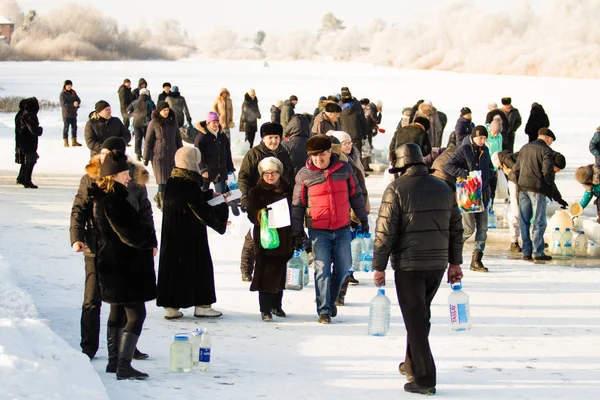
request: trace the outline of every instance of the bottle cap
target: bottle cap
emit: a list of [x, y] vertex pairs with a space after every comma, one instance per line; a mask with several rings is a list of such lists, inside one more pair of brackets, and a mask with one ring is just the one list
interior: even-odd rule
[[176, 334], [174, 338], [175, 341], [188, 341], [189, 339], [189, 337], [187, 333], [179, 333], [181, 334]]
[[293, 258], [299, 258], [300, 256], [300, 252], [297, 250], [295, 250], [293, 254]]
[[191, 332], [191, 335], [194, 336], [201, 336], [203, 334], [203, 330], [199, 328], [196, 328], [195, 330]]
[[463, 289], [462, 288], [462, 282], [457, 282], [459, 283], [451, 283], [450, 285], [452, 290], [456, 290], [455, 291]]
[[378, 291], [378, 295], [385, 295], [385, 289], [381, 288], [379, 288]]
[[570, 228], [566, 228], [566, 232], [569, 232], [570, 230]]
[[560, 231], [560, 229], [561, 228], [557, 227], [556, 226], [555, 231]]

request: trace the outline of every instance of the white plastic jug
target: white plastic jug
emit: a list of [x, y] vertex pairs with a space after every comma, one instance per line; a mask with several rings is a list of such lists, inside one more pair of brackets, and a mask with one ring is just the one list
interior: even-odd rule
[[560, 209], [556, 210], [554, 214], [550, 220], [550, 230], [554, 230], [557, 226], [563, 234], [567, 228], [571, 229], [572, 231], [573, 227], [573, 222], [569, 213], [565, 210]]

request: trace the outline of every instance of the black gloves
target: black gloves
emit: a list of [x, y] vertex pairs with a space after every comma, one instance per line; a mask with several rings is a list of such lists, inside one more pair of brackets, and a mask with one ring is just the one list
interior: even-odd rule
[[557, 200], [558, 204], [560, 204], [562, 209], [566, 209], [568, 207], [568, 203], [563, 199]]
[[369, 224], [368, 220], [364, 221], [361, 221], [361, 228], [363, 233], [369, 233]]
[[230, 207], [234, 216], [239, 216], [240, 214], [240, 210], [239, 208], [240, 204], [240, 200], [238, 199], [236, 200], [228, 201], [228, 204]]
[[302, 235], [298, 234], [294, 234], [292, 237], [293, 242], [294, 250], [298, 250], [303, 248], [303, 240]]

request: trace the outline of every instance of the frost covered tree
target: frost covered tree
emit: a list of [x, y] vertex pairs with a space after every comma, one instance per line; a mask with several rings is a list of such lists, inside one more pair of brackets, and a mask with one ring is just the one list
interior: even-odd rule
[[261, 47], [266, 37], [266, 33], [264, 31], [260, 30], [261, 31], [257, 31], [255, 37], [254, 42], [257, 46]]

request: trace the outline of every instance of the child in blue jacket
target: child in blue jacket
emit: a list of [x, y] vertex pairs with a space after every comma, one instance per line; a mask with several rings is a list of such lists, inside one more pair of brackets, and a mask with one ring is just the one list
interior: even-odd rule
[[[595, 203], [597, 210], [597, 222], [600, 223], [600, 184], [594, 184], [593, 181], [595, 177], [595, 165], [591, 164], [590, 165], [582, 166], [577, 169], [575, 173], [575, 178], [578, 182], [584, 186], [586, 190], [580, 203], [581, 207], [585, 209], [585, 207], [589, 204], [591, 200], [595, 197], [594, 203]], [[597, 131], [596, 135], [599, 133]]]

